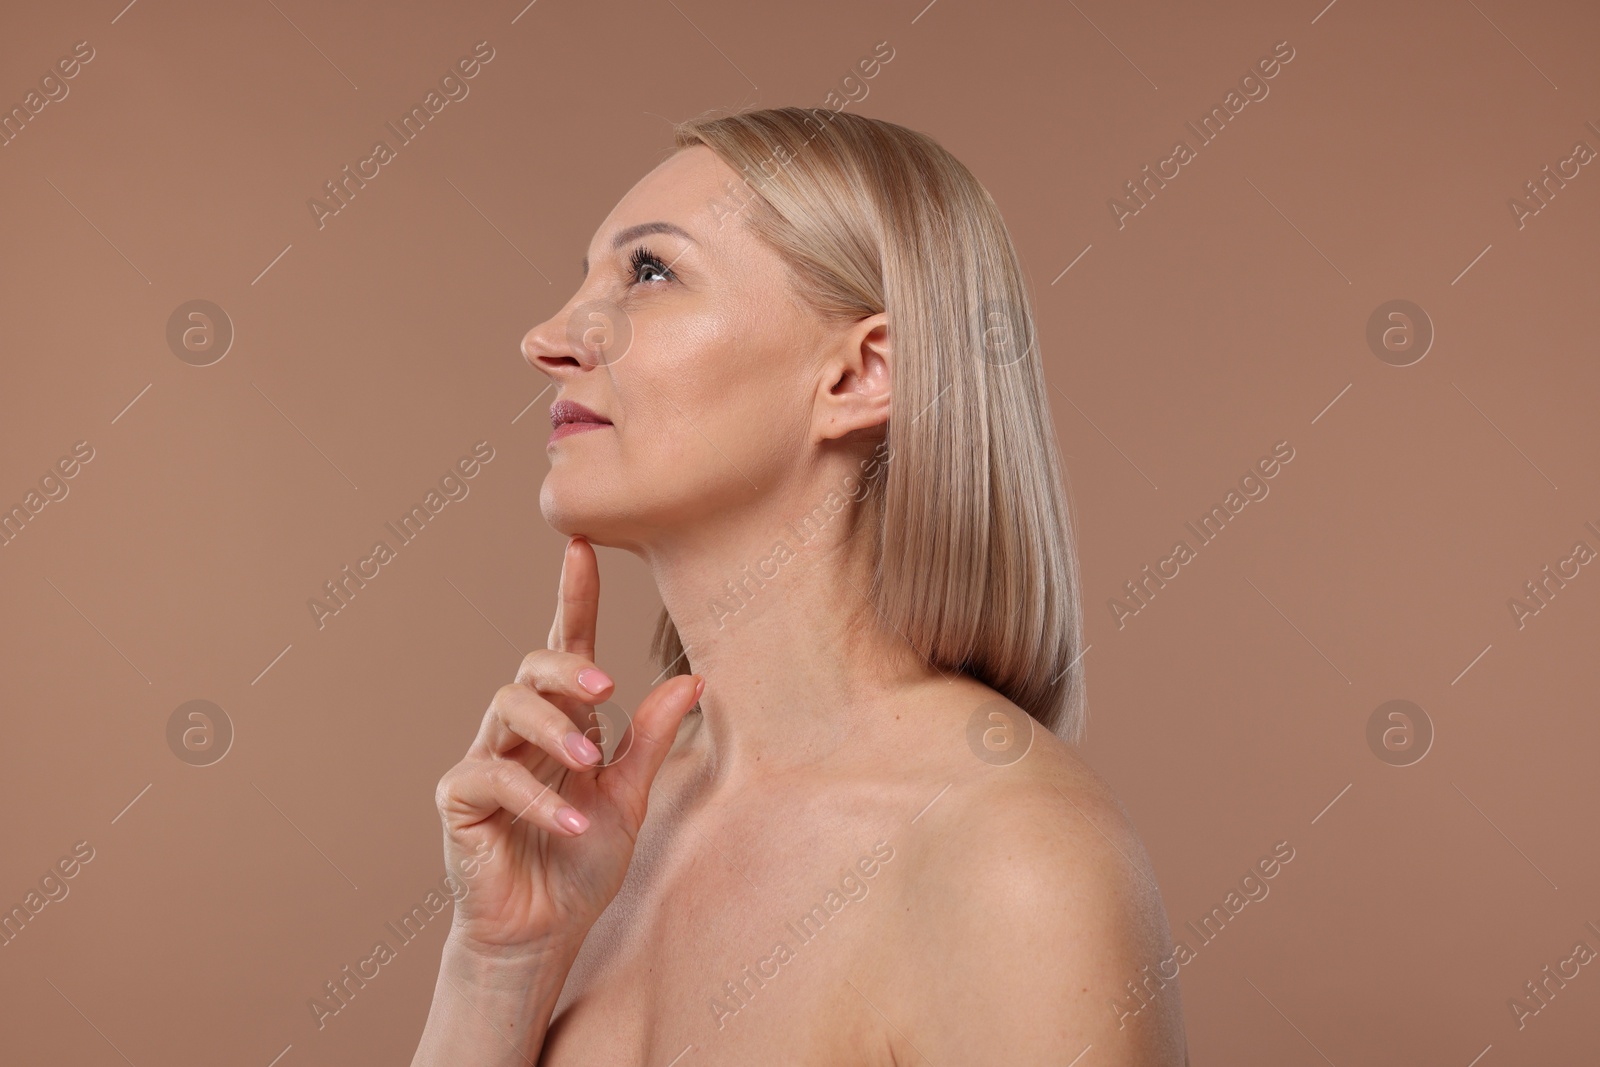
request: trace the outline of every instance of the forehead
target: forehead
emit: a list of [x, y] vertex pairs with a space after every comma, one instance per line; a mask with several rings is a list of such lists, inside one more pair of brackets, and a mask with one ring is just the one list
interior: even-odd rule
[[592, 252], [603, 252], [612, 234], [636, 224], [659, 221], [676, 223], [693, 234], [697, 241], [704, 242], [716, 228], [716, 220], [737, 204], [730, 202], [741, 180], [737, 172], [704, 145], [695, 145], [677, 151], [644, 176], [624, 195], [597, 230], [592, 243]]

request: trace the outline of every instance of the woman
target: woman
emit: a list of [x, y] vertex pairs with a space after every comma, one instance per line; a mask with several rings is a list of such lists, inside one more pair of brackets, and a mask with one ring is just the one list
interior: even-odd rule
[[[465, 881], [415, 1064], [933, 1064], [1176, 1065], [1186, 1060], [1177, 981], [1155, 975], [1172, 946], [1147, 858], [1121, 806], [1072, 750], [1082, 728], [1080, 614], [1069, 522], [1024, 279], [996, 206], [970, 172], [931, 139], [892, 123], [787, 107], [682, 124], [672, 154], [623, 197], [592, 239], [578, 292], [523, 340], [525, 357], [557, 386], [541, 512], [568, 540], [551, 638], [494, 697], [472, 748], [438, 785], [447, 865]], [[630, 550], [647, 562], [665, 607], [654, 650], [667, 678], [648, 694], [619, 738], [592, 727], [614, 684], [594, 661], [599, 579], [592, 543]]]

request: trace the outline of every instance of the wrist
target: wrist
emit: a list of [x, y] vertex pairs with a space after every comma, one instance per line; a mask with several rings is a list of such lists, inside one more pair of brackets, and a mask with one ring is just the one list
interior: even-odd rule
[[535, 1061], [576, 952], [558, 941], [510, 946], [485, 944], [453, 929], [444, 946], [432, 1008], [412, 1067], [421, 1067], [468, 1062], [525, 1066]]
[[454, 927], [447, 937], [442, 951], [442, 968], [458, 981], [466, 981], [489, 988], [505, 986], [527, 991], [530, 979], [551, 977], [559, 987], [577, 954], [577, 946], [553, 940], [513, 944], [499, 944], [480, 941]]

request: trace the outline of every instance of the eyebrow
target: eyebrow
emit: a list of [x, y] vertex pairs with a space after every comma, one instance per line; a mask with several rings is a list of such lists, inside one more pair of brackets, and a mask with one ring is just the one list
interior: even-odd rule
[[[640, 237], [655, 233], [665, 233], [675, 235], [694, 245], [694, 240], [690, 234], [680, 227], [672, 223], [664, 221], [655, 221], [633, 225], [620, 231], [613, 237], [612, 248], [617, 250]], [[586, 255], [581, 263], [583, 275], [587, 276], [589, 269], [589, 262]]]

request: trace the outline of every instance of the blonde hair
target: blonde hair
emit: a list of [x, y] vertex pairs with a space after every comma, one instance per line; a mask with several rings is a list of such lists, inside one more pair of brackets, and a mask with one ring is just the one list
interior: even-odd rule
[[[800, 298], [824, 316], [849, 321], [885, 312], [893, 355], [891, 412], [885, 434], [892, 462], [877, 465], [871, 497], [876, 503], [877, 565], [870, 596], [884, 619], [940, 670], [963, 673], [987, 684], [1067, 741], [1080, 741], [1085, 719], [1081, 657], [1082, 623], [1075, 544], [1028, 293], [1014, 246], [993, 199], [965, 166], [930, 137], [894, 123], [831, 110], [788, 107], [689, 120], [675, 126], [674, 150], [702, 144], [744, 177], [745, 188], [728, 208], [785, 259]], [[662, 611], [651, 651], [662, 671], [689, 672], [671, 615]]]

